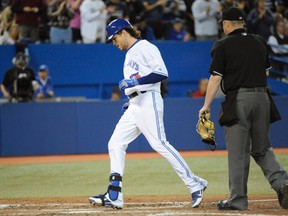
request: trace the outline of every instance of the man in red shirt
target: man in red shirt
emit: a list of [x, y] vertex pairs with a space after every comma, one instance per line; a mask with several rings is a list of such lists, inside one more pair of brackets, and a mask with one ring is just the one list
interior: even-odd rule
[[202, 78], [204, 79], [200, 79], [198, 86], [198, 90], [192, 93], [191, 96], [192, 98], [205, 97], [206, 93], [207, 86], [208, 84], [208, 79], [206, 78]]

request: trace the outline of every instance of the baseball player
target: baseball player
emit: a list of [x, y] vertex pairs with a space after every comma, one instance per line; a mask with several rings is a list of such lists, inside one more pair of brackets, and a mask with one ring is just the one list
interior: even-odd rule
[[128, 145], [142, 133], [146, 138], [153, 149], [163, 156], [171, 165], [176, 172], [186, 185], [192, 196], [192, 207], [195, 208], [201, 204], [203, 197], [203, 193], [209, 182], [195, 175], [190, 169], [187, 164], [179, 153], [166, 139], [163, 118], [163, 100], [161, 96], [160, 87], [161, 81], [168, 79], [168, 73], [160, 53], [157, 47], [146, 40], [140, 40], [140, 34], [126, 19], [115, 19], [106, 27], [108, 42], [112, 41], [120, 50], [127, 50], [123, 69], [124, 75], [124, 79], [119, 82], [119, 86], [125, 93], [130, 100], [122, 108], [124, 113], [117, 124], [108, 145], [110, 160], [110, 180], [107, 192], [99, 195], [93, 196], [89, 198], [90, 203], [94, 205], [109, 206], [119, 209], [123, 208], [124, 201], [121, 190], [124, 171], [125, 156]]

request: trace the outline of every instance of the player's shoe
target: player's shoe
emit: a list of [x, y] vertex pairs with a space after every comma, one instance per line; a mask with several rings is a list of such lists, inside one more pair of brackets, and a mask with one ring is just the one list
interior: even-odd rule
[[111, 200], [108, 193], [106, 193], [104, 194], [96, 195], [89, 198], [89, 201], [91, 205], [104, 206], [112, 207], [113, 208], [118, 209], [122, 209], [124, 204], [123, 199], [123, 194], [121, 193], [118, 194], [118, 198], [115, 200]]
[[192, 193], [192, 207], [195, 208], [199, 207], [202, 202], [205, 189], [206, 189], [206, 187], [202, 189]]

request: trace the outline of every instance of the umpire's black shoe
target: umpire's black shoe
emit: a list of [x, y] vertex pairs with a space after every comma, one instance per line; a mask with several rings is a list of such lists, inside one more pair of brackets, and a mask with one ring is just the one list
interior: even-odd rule
[[288, 209], [288, 184], [284, 184], [278, 193], [278, 199], [280, 206], [284, 209]]
[[239, 209], [238, 209], [232, 206], [230, 206], [229, 202], [226, 200], [222, 200], [217, 203], [218, 210], [241, 210]]

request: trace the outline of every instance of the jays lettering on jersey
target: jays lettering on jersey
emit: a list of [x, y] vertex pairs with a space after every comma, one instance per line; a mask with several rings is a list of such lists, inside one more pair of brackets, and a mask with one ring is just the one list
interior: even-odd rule
[[[168, 77], [168, 72], [159, 50], [156, 46], [152, 44], [145, 40], [138, 40], [127, 52], [125, 57], [124, 66], [123, 70], [125, 79], [138, 78], [148, 75], [153, 72], [158, 74], [163, 75]], [[136, 91], [153, 91], [160, 92], [160, 82], [157, 83], [141, 85], [133, 86], [135, 87], [125, 89], [125, 94], [128, 95]]]

